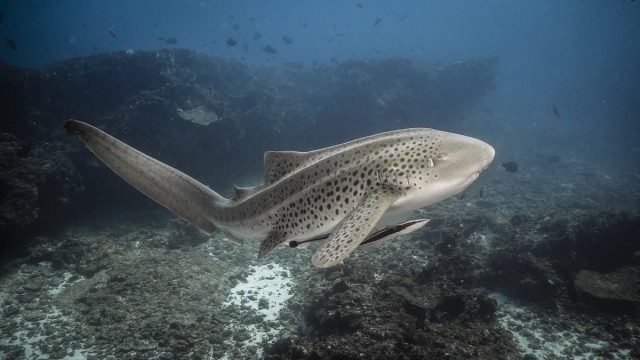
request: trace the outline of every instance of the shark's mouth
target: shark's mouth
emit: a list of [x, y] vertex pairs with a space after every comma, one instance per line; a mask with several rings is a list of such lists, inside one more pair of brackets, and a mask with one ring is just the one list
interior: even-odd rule
[[492, 164], [493, 158], [492, 156], [491, 160], [485, 161], [485, 163], [483, 167], [472, 175], [471, 178], [476, 179]]

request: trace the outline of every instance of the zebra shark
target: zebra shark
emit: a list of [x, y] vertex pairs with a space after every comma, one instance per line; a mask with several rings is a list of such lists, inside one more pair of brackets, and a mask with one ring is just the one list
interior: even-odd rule
[[340, 263], [361, 244], [368, 244], [422, 227], [429, 220], [420, 219], [383, 228], [385, 222], [453, 196], [465, 190], [493, 160], [495, 151], [489, 144], [471, 137], [427, 128], [412, 128], [386, 132], [309, 152], [281, 151], [267, 151], [264, 155], [264, 184], [253, 187], [235, 187], [234, 198], [225, 198], [191, 177], [137, 150], [95, 127], [77, 120], [65, 121], [66, 132], [78, 136], [99, 159], [127, 182], [180, 217], [208, 234], [220, 229], [230, 240], [242, 244], [247, 239], [262, 238], [257, 258], [261, 258], [280, 244], [289, 243], [291, 247], [306, 242], [321, 239], [327, 240], [312, 256], [312, 265], [325, 269]]

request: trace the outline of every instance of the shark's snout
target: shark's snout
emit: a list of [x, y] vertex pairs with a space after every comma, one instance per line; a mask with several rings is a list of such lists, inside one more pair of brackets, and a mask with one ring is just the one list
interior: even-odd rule
[[479, 151], [481, 156], [483, 159], [482, 163], [484, 164], [484, 165], [479, 172], [481, 172], [488, 168], [489, 166], [492, 162], [495, 156], [495, 149], [490, 145], [486, 143], [481, 141], [482, 144]]
[[441, 149], [446, 156], [446, 161], [440, 163], [439, 175], [437, 180], [443, 187], [443, 192], [448, 196], [452, 196], [465, 189], [478, 178], [481, 173], [490, 166], [495, 156], [495, 149], [490, 145], [485, 142], [478, 139], [456, 134], [449, 134], [449, 141], [443, 141], [441, 145]]
[[482, 159], [478, 163], [479, 169], [469, 177], [469, 184], [476, 180], [491, 164], [495, 156], [495, 149], [487, 143], [482, 142], [481, 146], [479, 146], [478, 153], [478, 157]]

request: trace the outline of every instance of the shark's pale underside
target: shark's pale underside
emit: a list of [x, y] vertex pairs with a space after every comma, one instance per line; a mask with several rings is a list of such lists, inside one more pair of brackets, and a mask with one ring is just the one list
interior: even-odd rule
[[487, 143], [471, 137], [425, 128], [413, 128], [381, 133], [311, 152], [271, 151], [264, 154], [264, 185], [247, 188], [236, 188], [233, 199], [227, 199], [182, 172], [144, 154], [91, 125], [75, 120], [69, 120], [64, 124], [67, 131], [78, 136], [97, 157], [116, 173], [133, 186], [193, 225], [208, 233], [219, 229], [231, 240], [242, 244], [244, 239], [262, 238], [258, 256], [262, 257], [281, 243], [297, 244], [317, 239], [327, 239], [311, 258], [316, 267], [329, 267], [338, 264], [360, 245], [414, 230], [426, 224], [427, 220], [420, 220], [393, 225], [380, 230], [381, 225], [393, 218], [448, 198], [466, 189], [493, 160], [496, 151]]

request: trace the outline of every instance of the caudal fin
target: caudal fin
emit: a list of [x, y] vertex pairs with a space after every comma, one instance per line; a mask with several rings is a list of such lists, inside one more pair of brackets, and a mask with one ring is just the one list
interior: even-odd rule
[[216, 227], [206, 215], [210, 213], [213, 207], [225, 204], [228, 200], [189, 176], [135, 149], [106, 133], [86, 123], [75, 120], [67, 120], [64, 126], [68, 133], [78, 136], [98, 158], [117, 174], [137, 189], [185, 220], [207, 233], [215, 232]]

